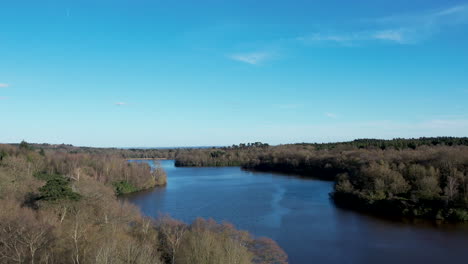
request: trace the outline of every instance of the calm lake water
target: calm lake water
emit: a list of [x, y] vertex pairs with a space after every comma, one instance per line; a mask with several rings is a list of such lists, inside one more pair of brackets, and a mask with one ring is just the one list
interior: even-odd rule
[[[199, 168], [176, 168], [173, 161], [165, 160], [160, 162], [168, 175], [168, 186], [161, 188], [157, 188], [129, 196], [125, 198], [140, 207], [143, 213], [149, 216], [156, 216], [160, 213], [168, 213], [173, 217], [189, 223], [197, 217], [212, 218], [218, 221], [227, 221], [232, 223], [238, 228], [246, 230], [257, 236], [266, 236], [276, 240], [288, 254], [290, 262], [294, 264], [311, 263], [453, 263], [467, 263], [468, 255], [468, 229], [466, 225], [457, 226], [439, 225], [424, 223], [406, 223], [386, 220], [335, 207], [328, 197], [334, 184], [330, 182], [285, 175], [244, 171], [237, 167]], [[152, 161], [136, 161], [149, 163], [153, 165]]]

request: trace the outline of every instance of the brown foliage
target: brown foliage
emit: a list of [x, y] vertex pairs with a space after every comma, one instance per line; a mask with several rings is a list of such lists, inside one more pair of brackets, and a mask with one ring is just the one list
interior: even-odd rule
[[254, 263], [263, 264], [284, 264], [288, 263], [288, 258], [286, 254], [282, 249], [276, 242], [269, 238], [262, 237], [253, 241], [250, 246], [251, 250], [255, 255], [254, 259]]
[[[146, 188], [150, 185], [165, 183], [165, 173], [159, 166], [152, 171], [147, 164], [129, 163], [123, 159], [112, 155], [79, 153], [53, 152], [49, 150], [42, 156], [33, 149], [27, 148], [22, 149], [0, 144], [0, 263], [46, 263], [50, 264], [123, 263], [145, 264], [174, 263], [249, 263], [254, 255], [249, 246], [252, 241], [248, 233], [236, 230], [232, 225], [199, 219], [189, 226], [166, 215], [156, 221], [143, 217], [134, 205], [117, 200], [110, 183], [117, 181], [126, 181], [139, 188]], [[64, 175], [72, 190], [80, 194], [80, 200], [37, 200], [39, 188], [49, 176], [54, 174]]]

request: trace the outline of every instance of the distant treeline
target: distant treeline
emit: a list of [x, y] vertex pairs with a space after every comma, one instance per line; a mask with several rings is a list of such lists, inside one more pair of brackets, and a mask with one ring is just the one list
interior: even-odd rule
[[[38, 150], [52, 151], [58, 153], [68, 153], [75, 154], [80, 153], [114, 155], [129, 159], [151, 159], [155, 158], [164, 159], [174, 159], [179, 160], [179, 166], [238, 166], [251, 159], [244, 155], [251, 156], [262, 151], [287, 146], [300, 146], [316, 150], [332, 150], [337, 148], [342, 150], [359, 149], [393, 149], [398, 150], [411, 149], [415, 149], [422, 146], [468, 146], [468, 137], [423, 137], [415, 139], [408, 139], [398, 138], [390, 140], [376, 139], [358, 139], [347, 142], [325, 143], [302, 143], [273, 146], [259, 142], [242, 144], [223, 147], [181, 148], [155, 148], [151, 149], [131, 148], [106, 148], [78, 147], [67, 144], [30, 144], [31, 147]], [[202, 159], [196, 160], [199, 154], [203, 155]], [[184, 164], [185, 161], [192, 164]], [[216, 165], [220, 163], [224, 164]]]
[[92, 149], [82, 149], [70, 146], [45, 148], [23, 142], [18, 145], [0, 145], [0, 263], [55, 263], [66, 264], [109, 263], [122, 264], [127, 263], [142, 264], [205, 263], [209, 264], [228, 263], [250, 264], [287, 263], [287, 255], [272, 239], [252, 237], [249, 233], [235, 229], [232, 225], [211, 220], [197, 219], [191, 224], [185, 224], [168, 216], [152, 219], [142, 216], [134, 205], [116, 200], [116, 195], [135, 191], [165, 184], [166, 178], [164, 171], [160, 168], [152, 169], [145, 163], [132, 163], [111, 151]]
[[[389, 148], [400, 150], [405, 149], [416, 149], [417, 147], [424, 146], [468, 146], [468, 137], [464, 137], [460, 138], [456, 137], [423, 137], [415, 139], [410, 139], [398, 138], [390, 140], [376, 139], [358, 139], [351, 141], [347, 142], [329, 143], [321, 143], [311, 144], [318, 149], [332, 149], [336, 147], [345, 146], [350, 146], [358, 148], [379, 148], [383, 150]], [[307, 143], [303, 143], [299, 145], [308, 145]]]

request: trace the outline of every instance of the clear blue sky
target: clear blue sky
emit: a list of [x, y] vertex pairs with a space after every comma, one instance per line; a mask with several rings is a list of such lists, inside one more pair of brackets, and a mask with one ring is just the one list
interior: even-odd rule
[[275, 143], [336, 141], [368, 137], [383, 138], [433, 136], [468, 136], [468, 1], [436, 0], [274, 1], [208, 1], [106, 0], [24, 0], [0, 2], [0, 142], [18, 142], [24, 140], [31, 142], [68, 143], [76, 145], [128, 147], [219, 145], [258, 141]]

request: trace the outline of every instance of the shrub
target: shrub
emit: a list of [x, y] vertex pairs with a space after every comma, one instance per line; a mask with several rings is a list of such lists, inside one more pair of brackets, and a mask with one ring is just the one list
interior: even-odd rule
[[126, 194], [138, 191], [138, 190], [135, 186], [130, 183], [126, 181], [117, 181], [119, 182], [115, 182], [112, 184], [114, 188], [116, 194], [119, 195]]
[[60, 175], [49, 175], [43, 174], [40, 176], [47, 180], [45, 185], [39, 189], [40, 195], [39, 199], [48, 201], [67, 200], [71, 200], [76, 201], [81, 198], [80, 194], [74, 192], [69, 184], [69, 180], [64, 177]]

